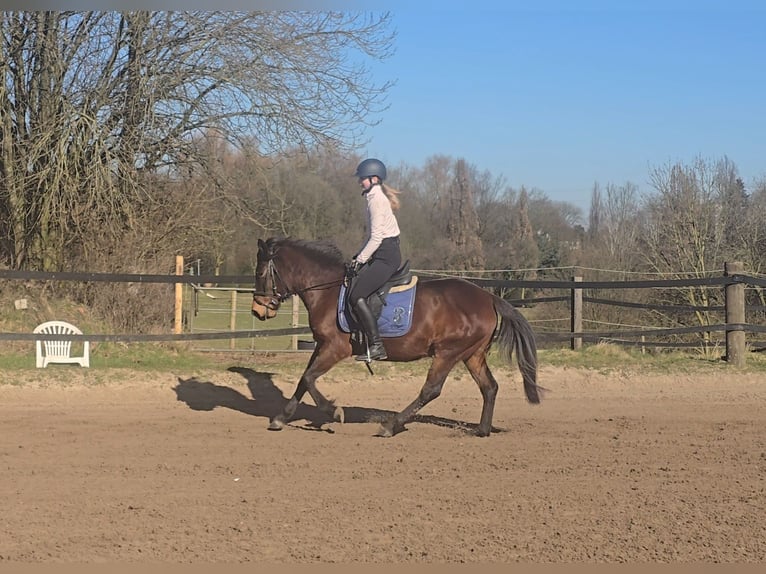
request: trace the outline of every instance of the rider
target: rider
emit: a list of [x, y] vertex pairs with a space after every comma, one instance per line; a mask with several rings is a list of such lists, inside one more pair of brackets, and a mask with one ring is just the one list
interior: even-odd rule
[[379, 159], [367, 158], [358, 165], [356, 172], [367, 207], [367, 238], [365, 244], [352, 260], [352, 266], [357, 273], [357, 279], [352, 283], [349, 293], [349, 298], [367, 339], [368, 355], [358, 355], [355, 360], [365, 361], [387, 359], [387, 354], [380, 336], [377, 322], [365, 299], [377, 290], [391, 277], [401, 264], [401, 255], [399, 241], [399, 226], [394, 213], [399, 207], [398, 191], [383, 183], [386, 177], [386, 167]]

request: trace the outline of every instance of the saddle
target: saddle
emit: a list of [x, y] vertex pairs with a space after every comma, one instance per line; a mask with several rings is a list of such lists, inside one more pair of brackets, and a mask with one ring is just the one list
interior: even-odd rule
[[[414, 293], [418, 278], [411, 273], [408, 259], [384, 284], [366, 299], [369, 308], [378, 322], [382, 337], [403, 335], [409, 330], [414, 300]], [[347, 286], [342, 286], [340, 295], [339, 308], [339, 321], [342, 329], [348, 332], [358, 331], [358, 323], [347, 294], [355, 278], [351, 278]]]
[[[389, 293], [403, 291], [407, 289], [413, 281], [413, 277], [410, 268], [410, 263], [408, 259], [377, 291], [367, 297], [366, 301], [375, 318], [379, 319]], [[353, 314], [350, 301], [346, 301], [347, 309]]]

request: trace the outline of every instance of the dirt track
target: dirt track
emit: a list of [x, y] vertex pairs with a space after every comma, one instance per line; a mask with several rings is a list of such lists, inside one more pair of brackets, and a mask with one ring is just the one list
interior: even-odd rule
[[293, 424], [279, 433], [266, 430], [269, 419], [293, 391], [297, 370], [250, 358], [213, 372], [161, 374], [115, 372], [113, 381], [102, 373], [61, 366], [69, 382], [48, 382], [42, 371], [0, 385], [0, 565], [4, 562], [426, 562], [762, 562], [766, 557], [766, 385], [763, 375], [618, 376], [543, 367], [539, 381], [552, 391], [539, 407], [526, 404], [516, 370], [496, 372], [501, 384], [494, 421], [498, 431], [485, 440], [470, 436], [466, 429], [479, 420], [480, 394], [468, 375], [457, 373], [449, 379], [444, 392], [408, 430], [389, 440], [372, 437], [386, 410], [399, 410], [415, 397], [423, 379], [408, 366], [383, 365], [373, 380], [359, 365], [342, 365], [320, 381], [320, 390], [346, 408], [346, 424], [329, 423], [310, 405], [302, 405]]

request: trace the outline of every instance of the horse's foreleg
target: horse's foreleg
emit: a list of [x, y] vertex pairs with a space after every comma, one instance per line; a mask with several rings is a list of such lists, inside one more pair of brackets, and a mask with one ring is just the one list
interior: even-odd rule
[[292, 419], [297, 409], [297, 406], [307, 390], [307, 386], [304, 374], [299, 381], [294, 393], [285, 405], [282, 412], [272, 418], [268, 428], [270, 430], [281, 430], [288, 421]]
[[308, 392], [317, 407], [334, 421], [343, 423], [345, 418], [343, 409], [340, 407], [335, 405], [334, 401], [328, 399], [316, 388], [316, 379], [322, 375], [317, 375], [312, 378], [306, 379]]
[[446, 358], [436, 356], [432, 363], [427, 376], [426, 381], [417, 398], [398, 414], [381, 424], [377, 436], [387, 437], [393, 436], [404, 428], [405, 424], [411, 420], [424, 406], [439, 396], [447, 376], [457, 361], [452, 358]]
[[276, 415], [270, 422], [269, 430], [281, 430], [287, 422], [292, 419], [303, 396], [308, 392], [317, 407], [333, 419], [342, 423], [344, 419], [343, 409], [336, 407], [333, 401], [328, 400], [316, 387], [316, 380], [340, 360], [335, 354], [326, 353], [322, 354], [318, 347], [314, 352], [298, 383], [297, 387], [293, 395], [288, 401], [280, 414]]

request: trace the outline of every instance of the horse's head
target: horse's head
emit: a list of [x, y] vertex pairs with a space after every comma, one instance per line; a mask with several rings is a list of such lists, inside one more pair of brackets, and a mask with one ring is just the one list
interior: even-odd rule
[[326, 241], [309, 241], [286, 238], [271, 238], [264, 241], [259, 239], [252, 310], [253, 314], [261, 320], [273, 318], [282, 302], [293, 295], [303, 296], [308, 293], [329, 293], [328, 288], [340, 286], [343, 278], [343, 256], [336, 246]]
[[284, 297], [277, 284], [277, 273], [273, 261], [277, 251], [274, 240], [270, 239], [265, 242], [259, 239], [252, 308], [252, 314], [262, 321], [275, 317]]

